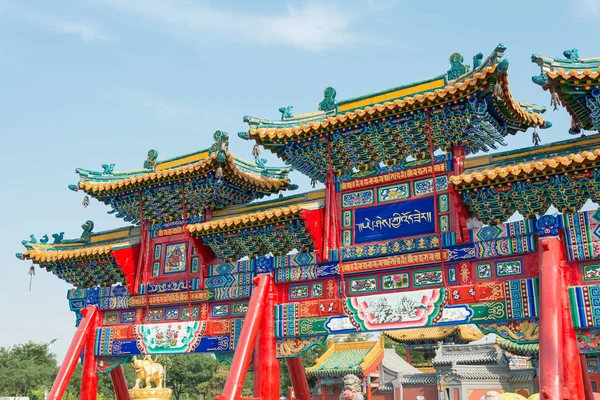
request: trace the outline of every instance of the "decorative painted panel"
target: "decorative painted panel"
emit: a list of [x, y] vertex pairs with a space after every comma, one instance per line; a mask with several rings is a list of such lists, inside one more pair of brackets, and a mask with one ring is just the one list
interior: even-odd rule
[[299, 285], [296, 285], [290, 286], [290, 299], [304, 299], [309, 297], [310, 290], [309, 289], [309, 285], [307, 284], [303, 284]]
[[377, 292], [378, 288], [377, 283], [377, 277], [362, 277], [358, 278], [349, 278], [349, 291], [351, 294], [355, 294], [373, 292]]
[[186, 262], [187, 252], [186, 243], [185, 242], [181, 243], [168, 244], [166, 245], [164, 265], [164, 273], [167, 274], [183, 272], [186, 270]]
[[508, 261], [503, 261], [495, 262], [496, 272], [497, 276], [501, 277], [521, 275], [523, 274], [523, 266], [521, 260], [512, 260]]
[[162, 244], [156, 244], [154, 247], [154, 260], [158, 260], [161, 258], [162, 252]]
[[413, 272], [413, 283], [415, 287], [433, 286], [442, 285], [443, 283], [443, 276], [441, 268], [436, 268], [432, 269], [421, 270]]
[[356, 192], [346, 193], [342, 194], [342, 208], [369, 205], [374, 203], [374, 193], [372, 189], [364, 190]]
[[481, 263], [477, 263], [476, 265], [477, 275], [478, 279], [483, 280], [492, 278], [492, 267], [491, 262], [483, 262]]
[[[428, 178], [430, 179], [418, 180], [414, 182], [414, 196], [419, 196], [433, 193], [434, 191], [432, 183], [432, 178]], [[444, 176], [440, 176], [436, 177], [436, 190], [439, 192], [448, 190], [448, 178], [445, 174]]]
[[410, 196], [410, 184], [407, 182], [389, 186], [381, 187], [377, 189], [378, 196], [377, 197], [377, 201], [380, 203], [399, 200], [405, 199]]
[[211, 316], [214, 317], [218, 318], [225, 317], [229, 315], [229, 304], [216, 304], [212, 306], [211, 312]]
[[583, 279], [585, 282], [589, 282], [600, 281], [600, 262], [596, 263], [586, 263], [582, 264], [582, 273]]
[[246, 302], [241, 302], [239, 303], [233, 303], [232, 306], [232, 316], [244, 316], [247, 314], [248, 310], [248, 303]]
[[409, 292], [402, 292], [398, 293], [346, 298], [346, 305], [353, 324], [360, 330], [374, 330], [408, 328], [430, 325], [434, 318], [441, 314], [441, 310], [445, 300], [445, 294], [444, 289], [431, 289]]
[[447, 194], [441, 194], [443, 195], [438, 195], [438, 210], [440, 213], [444, 213], [449, 212], [450, 207], [449, 200], [449, 195]]
[[385, 291], [386, 290], [394, 290], [408, 288], [410, 284], [409, 281], [409, 273], [396, 273], [394, 274], [388, 274], [382, 275], [381, 280], [381, 289]]
[[353, 211], [343, 211], [342, 214], [342, 227], [345, 228], [351, 227], [353, 223], [352, 212]]

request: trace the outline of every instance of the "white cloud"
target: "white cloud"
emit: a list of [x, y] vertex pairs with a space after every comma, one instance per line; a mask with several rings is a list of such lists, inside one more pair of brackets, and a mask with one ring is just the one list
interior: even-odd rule
[[278, 14], [252, 14], [220, 10], [206, 4], [192, 2], [188, 0], [97, 0], [100, 4], [129, 12], [162, 24], [172, 32], [200, 40], [208, 40], [214, 38], [268, 45], [284, 45], [297, 47], [309, 51], [319, 51], [336, 46], [347, 46], [355, 44], [362, 39], [351, 29], [358, 16], [349, 11], [349, 7], [343, 7], [338, 3], [321, 1], [305, 3], [299, 6], [289, 6], [285, 11]]
[[575, 6], [580, 16], [587, 19], [600, 17], [600, 0], [575, 0]]
[[31, 8], [12, 2], [4, 2], [0, 1], [0, 16], [4, 16], [30, 25], [45, 31], [76, 36], [84, 42], [100, 41], [109, 39], [109, 36], [96, 24], [83, 18], [75, 19], [66, 19], [47, 14]]

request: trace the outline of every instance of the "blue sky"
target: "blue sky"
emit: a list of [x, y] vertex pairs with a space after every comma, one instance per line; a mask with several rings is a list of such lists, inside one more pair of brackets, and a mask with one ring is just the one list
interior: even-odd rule
[[[540, 70], [529, 60], [532, 53], [560, 56], [565, 49], [578, 48], [581, 57], [600, 56], [596, 32], [600, 17], [600, 0], [474, 2], [361, 0], [283, 1], [93, 0], [21, 1], [0, 0], [0, 139], [3, 195], [0, 199], [0, 264], [2, 271], [0, 298], [1, 347], [29, 340], [44, 341], [59, 338], [53, 349], [62, 357], [74, 330], [74, 319], [65, 299], [68, 285], [38, 268], [29, 294], [27, 270], [31, 264], [15, 259], [22, 239], [62, 231], [70, 238], [78, 237], [84, 220], [93, 219], [98, 231], [122, 226], [122, 222], [106, 214], [107, 209], [93, 200], [89, 209], [81, 207], [82, 194], [69, 191], [66, 185], [76, 182], [75, 167], [98, 169], [105, 163], [115, 163], [117, 170], [140, 168], [150, 147], [158, 150], [160, 160], [207, 147], [215, 130], [226, 130], [232, 138], [229, 150], [249, 160], [252, 145], [237, 138], [236, 132], [247, 129], [241, 118], [247, 115], [278, 119], [280, 106], [293, 105], [296, 113], [315, 111], [326, 86], [335, 86], [340, 100], [446, 73], [450, 53], [461, 52], [469, 65], [475, 53], [489, 54], [500, 41], [506, 45], [511, 87], [516, 100], [548, 105], [550, 97], [529, 79]], [[541, 133], [543, 143], [568, 138], [569, 119], [564, 110], [545, 113], [555, 126]], [[510, 149], [531, 145], [531, 132], [508, 138]], [[307, 191], [308, 180], [294, 172], [293, 179]], [[280, 164], [272, 156], [268, 165]]]

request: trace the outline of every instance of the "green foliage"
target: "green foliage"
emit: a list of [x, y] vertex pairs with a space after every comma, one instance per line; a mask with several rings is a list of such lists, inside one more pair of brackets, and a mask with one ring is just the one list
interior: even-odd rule
[[[182, 354], [171, 356], [168, 362], [163, 361], [166, 366], [167, 386], [173, 390], [173, 395], [175, 399], [179, 400], [183, 394], [191, 395], [195, 396], [199, 393], [196, 387], [214, 378], [217, 371], [218, 363], [214, 356], [206, 354]], [[158, 363], [163, 360], [157, 360]]]
[[[406, 347], [401, 343], [396, 342], [388, 336], [384, 335], [384, 348], [394, 348], [397, 354], [401, 357], [406, 360]], [[411, 350], [410, 355], [411, 360], [411, 364], [418, 364], [423, 363], [427, 361], [423, 352], [418, 350]]]
[[54, 355], [48, 352], [48, 346], [44, 344], [29, 342], [24, 344], [19, 345], [9, 348], [0, 347], [0, 396], [28, 396], [35, 400], [39, 399], [43, 399], [44, 387], [49, 390], [58, 371], [57, 363]]

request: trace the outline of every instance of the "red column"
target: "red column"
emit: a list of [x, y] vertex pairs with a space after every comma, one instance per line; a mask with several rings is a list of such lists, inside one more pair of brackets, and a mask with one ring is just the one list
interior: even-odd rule
[[286, 360], [290, 377], [294, 391], [295, 398], [299, 400], [311, 400], [310, 390], [308, 384], [302, 360], [299, 356], [295, 358], [287, 358]]
[[325, 385], [321, 385], [321, 399], [323, 400], [327, 400], [326, 387]]
[[264, 301], [271, 277], [265, 274], [255, 277], [253, 281], [255, 285], [249, 302], [248, 309], [236, 348], [227, 380], [222, 395], [215, 398], [217, 400], [230, 400], [239, 399], [242, 391], [246, 374], [249, 366], [252, 353], [252, 349], [257, 337], [262, 315], [264, 310]]
[[76, 331], [72, 341], [48, 396], [47, 400], [57, 400], [61, 399], [67, 387], [73, 372], [75, 368], [87, 338], [87, 334], [90, 330], [95, 331], [95, 323], [98, 312], [96, 306], [91, 306], [81, 311], [83, 317]]
[[98, 377], [96, 373], [96, 357], [94, 353], [96, 329], [98, 315], [97, 313], [93, 322], [92, 320], [92, 325], [86, 334], [84, 353], [83, 371], [81, 384], [80, 395], [80, 400], [96, 400], [98, 387]]
[[371, 400], [372, 396], [371, 389], [371, 384], [370, 379], [368, 376], [366, 379], [367, 386], [366, 388], [367, 400]]
[[117, 400], [130, 400], [130, 397], [124, 372], [121, 365], [119, 365], [110, 372], [112, 382], [115, 394]]
[[279, 363], [276, 356], [276, 341], [274, 336], [275, 326], [274, 305], [275, 307], [275, 296], [272, 277], [269, 273], [266, 277], [266, 285], [267, 285], [265, 301], [262, 307], [264, 308], [260, 327], [254, 353], [254, 372], [255, 370], [254, 393], [255, 397], [265, 400], [278, 400], [280, 392], [280, 374]]
[[406, 350], [405, 356], [405, 360], [409, 365], [411, 362], [411, 349], [407, 347]]
[[561, 279], [562, 313], [563, 337], [563, 364], [564, 386], [568, 389], [569, 399], [585, 399], [583, 383], [582, 369], [577, 340], [575, 331], [573, 327], [569, 300], [568, 287], [569, 283], [567, 278], [569, 265], [564, 260], [564, 255], [561, 264]]
[[540, 259], [540, 297], [539, 301], [540, 305], [539, 329], [540, 333], [539, 340], [539, 386], [541, 399], [558, 400], [563, 400], [563, 370], [562, 335], [561, 284], [560, 264], [562, 257], [562, 246], [560, 240], [556, 237], [548, 237], [539, 239]]

